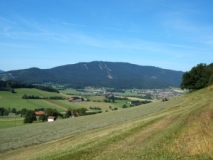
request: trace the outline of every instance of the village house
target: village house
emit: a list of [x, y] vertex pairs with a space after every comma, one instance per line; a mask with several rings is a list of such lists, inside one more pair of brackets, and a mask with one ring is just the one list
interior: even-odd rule
[[48, 122], [52, 122], [56, 120], [56, 117], [52, 116], [49, 116], [48, 118]]
[[82, 102], [82, 98], [75, 98], [71, 97], [67, 99], [67, 101], [72, 102]]
[[45, 112], [43, 111], [36, 111], [35, 114], [36, 116], [45, 115]]

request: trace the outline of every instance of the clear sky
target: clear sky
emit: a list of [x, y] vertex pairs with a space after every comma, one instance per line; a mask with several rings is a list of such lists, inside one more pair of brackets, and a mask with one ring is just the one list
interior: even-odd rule
[[209, 64], [213, 62], [213, 0], [0, 0], [0, 69], [5, 71], [35, 67], [45, 69], [68, 64], [72, 64], [80, 62], [102, 61], [119, 62], [127, 62], [140, 65], [153, 66], [168, 69], [184, 71], [188, 71], [194, 66], [200, 63], [204, 63]]

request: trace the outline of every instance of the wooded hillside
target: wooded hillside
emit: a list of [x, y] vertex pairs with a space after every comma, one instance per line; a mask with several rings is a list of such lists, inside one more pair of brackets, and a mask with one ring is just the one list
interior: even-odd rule
[[179, 87], [180, 85], [183, 72], [164, 69], [156, 67], [150, 66], [143, 66], [127, 63], [115, 62], [105, 62], [95, 61], [88, 63], [80, 63], [61, 66], [49, 69], [45, 69], [33, 68], [20, 70], [10, 71], [0, 74], [0, 79], [11, 79], [29, 83], [34, 84], [39, 84], [43, 83], [50, 82], [61, 84], [68, 84], [74, 88], [80, 88], [86, 86], [101, 86], [115, 88], [166, 88], [170, 86]]

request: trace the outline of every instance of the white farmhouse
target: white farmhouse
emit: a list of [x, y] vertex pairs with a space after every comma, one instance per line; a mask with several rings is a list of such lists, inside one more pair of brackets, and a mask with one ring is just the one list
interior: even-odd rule
[[49, 116], [48, 118], [48, 122], [52, 122], [55, 121], [56, 118], [53, 116]]

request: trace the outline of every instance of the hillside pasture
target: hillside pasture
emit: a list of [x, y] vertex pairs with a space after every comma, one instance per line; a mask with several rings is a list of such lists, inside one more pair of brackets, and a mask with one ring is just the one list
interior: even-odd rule
[[[15, 108], [18, 110], [20, 110], [24, 108], [31, 110], [33, 110], [37, 108], [49, 108], [56, 109], [59, 111], [65, 111], [68, 107], [69, 105], [66, 106], [62, 105], [65, 100], [58, 100], [40, 99], [22, 99], [23, 94], [30, 95], [45, 97], [58, 96], [64, 96], [66, 99], [66, 95], [61, 94], [59, 93], [47, 92], [36, 89], [27, 89], [23, 88], [25, 89], [15, 89], [15, 92], [17, 93], [13, 93], [6, 91], [0, 91], [0, 107], [3, 107], [7, 109], [10, 108], [10, 109]], [[57, 100], [58, 102], [56, 102]], [[58, 101], [62, 101], [60, 102]]]
[[109, 106], [111, 106], [111, 108], [116, 108], [117, 106], [117, 108], [119, 107], [115, 104], [117, 103], [112, 103], [98, 102], [80, 102], [82, 103], [78, 103], [78, 105], [84, 108], [88, 108], [86, 109], [90, 110], [90, 107], [97, 107], [101, 108], [104, 113], [106, 110], [109, 110]]
[[105, 97], [103, 96], [83, 96], [86, 100], [89, 99], [89, 101], [97, 102], [97, 101], [101, 102], [104, 101]]
[[23, 122], [24, 118], [19, 116], [3, 116], [5, 117], [0, 117], [0, 130], [2, 129], [14, 127], [23, 126], [24, 124]]
[[[0, 130], [0, 134], [3, 138], [0, 142], [1, 144], [0, 151], [8, 150], [17, 148], [28, 145], [37, 144], [61, 138], [74, 134], [81, 132], [88, 131], [92, 129], [96, 129], [101, 127], [105, 127], [111, 125], [127, 121], [134, 119], [138, 119], [151, 114], [155, 114], [163, 109], [172, 107], [174, 105], [169, 105], [165, 106], [165, 104], [161, 103], [156, 103], [155, 105], [151, 104], [144, 105], [143, 107], [138, 107], [130, 108], [127, 110], [123, 110], [112, 112], [106, 112], [103, 114], [99, 114], [88, 116], [84, 116], [80, 117], [56, 121], [54, 123], [50, 123], [46, 122], [46, 123], [30, 125], [26, 126]], [[171, 104], [176, 104], [180, 103], [181, 99], [177, 99], [166, 103]], [[14, 141], [19, 141], [20, 143], [13, 144]], [[27, 133], [27, 138], [26, 136], [24, 133]], [[9, 139], [6, 141], [4, 141], [4, 139]], [[13, 137], [11, 139], [8, 137]], [[17, 136], [14, 135], [21, 135]]]
[[77, 91], [76, 89], [68, 88], [69, 89], [61, 90], [60, 91], [61, 93], [69, 95], [80, 95], [81, 92]]
[[57, 121], [53, 123], [45, 123], [0, 130], [1, 139], [0, 140], [0, 157], [5, 160], [26, 159], [46, 159], [44, 160], [61, 159], [65, 160], [72, 159], [104, 159], [108, 160], [115, 159], [143, 159], [147, 160], [154, 159], [186, 159], [190, 160], [213, 159], [213, 141], [212, 137], [213, 127], [213, 92], [209, 89], [202, 89], [202, 90], [178, 97], [172, 98], [166, 102], [159, 102], [151, 103], [137, 107], [119, 110], [115, 112], [104, 112], [106, 113]]

